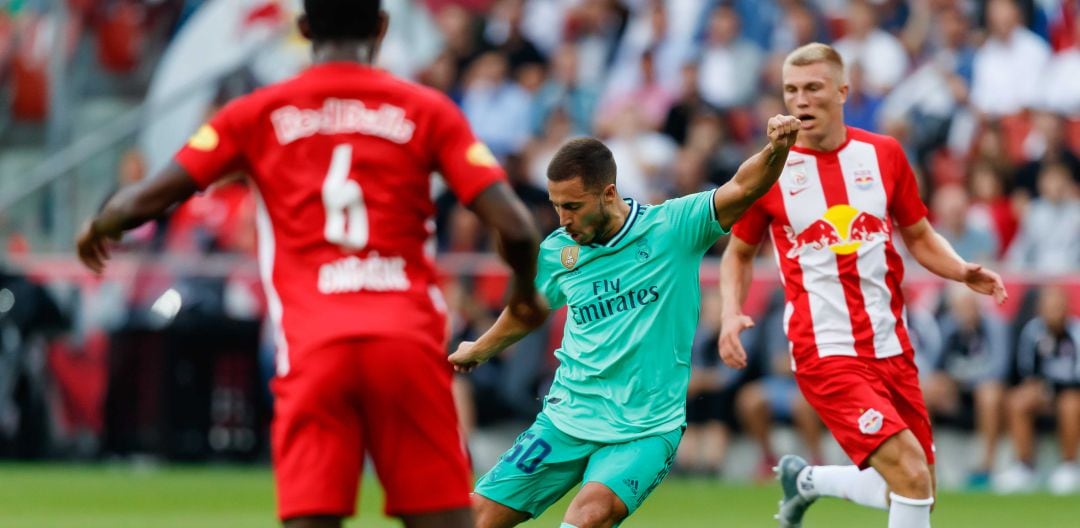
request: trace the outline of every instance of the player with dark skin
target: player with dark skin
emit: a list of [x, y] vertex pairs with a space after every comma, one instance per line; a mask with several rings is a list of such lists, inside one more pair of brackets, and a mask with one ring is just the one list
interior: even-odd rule
[[[199, 189], [188, 172], [174, 161], [160, 174], [123, 188], [110, 198], [98, 215], [84, 223], [77, 237], [77, 252], [80, 259], [94, 273], [101, 274], [110, 256], [109, 244], [120, 239], [123, 232], [164, 214], [176, 205], [188, 199]], [[514, 271], [509, 302], [511, 314], [526, 327], [534, 328], [544, 321], [548, 311], [533, 285], [536, 268], [539, 235], [526, 208], [504, 181], [489, 186], [470, 204], [470, 208], [483, 222], [494, 230], [501, 256]], [[302, 15], [297, 22], [301, 33], [312, 41], [313, 63], [342, 62], [373, 63], [388, 26], [389, 18], [385, 11], [380, 11], [375, 33], [366, 37], [323, 39], [313, 33], [307, 15]], [[407, 528], [472, 528], [474, 519], [469, 507], [400, 517]], [[343, 518], [334, 516], [304, 516], [283, 520], [284, 528], [336, 528], [342, 526]]]

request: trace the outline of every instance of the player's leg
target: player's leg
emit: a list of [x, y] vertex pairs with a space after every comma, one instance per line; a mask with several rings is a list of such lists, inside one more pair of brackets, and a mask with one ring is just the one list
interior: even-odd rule
[[575, 496], [564, 516], [563, 526], [571, 526], [575, 528], [610, 528], [617, 525], [629, 515], [628, 508], [622, 499], [611, 489], [605, 485], [598, 482], [586, 482]]
[[889, 523], [891, 527], [910, 528], [929, 528], [931, 511], [935, 500], [935, 476], [931, 468], [935, 461], [931, 426], [913, 359], [908, 356], [898, 356], [874, 363], [881, 381], [887, 384], [892, 393], [892, 403], [902, 421], [908, 429], [892, 436], [872, 453], [869, 462], [883, 476], [890, 488]]
[[610, 444], [600, 448], [590, 457], [584, 476], [584, 484], [564, 515], [563, 523], [577, 528], [605, 528], [616, 526], [635, 511], [655, 488], [660, 484], [670, 471], [683, 432], [681, 428], [663, 434], [646, 437], [624, 443]]
[[824, 460], [822, 444], [822, 430], [823, 426], [818, 416], [799, 391], [792, 381], [788, 392], [791, 405], [792, 420], [799, 435], [809, 455], [811, 464], [822, 464]]
[[923, 388], [927, 407], [936, 416], [954, 416], [960, 411], [960, 393], [958, 384], [943, 371], [934, 371], [926, 380]]
[[508, 528], [541, 514], [582, 480], [589, 458], [601, 445], [577, 439], [563, 433], [555, 427], [545, 414], [541, 413], [530, 428], [517, 437], [515, 442], [490, 471], [478, 480], [473, 497], [473, 505], [477, 528]]
[[989, 381], [977, 385], [974, 389], [975, 423], [976, 433], [982, 445], [982, 456], [977, 471], [978, 477], [983, 483], [987, 482], [992, 469], [1002, 428], [1002, 422], [1004, 418], [1003, 406], [1005, 391], [1004, 385], [997, 381]]
[[370, 338], [362, 341], [355, 352], [356, 369], [352, 371], [352, 382], [368, 451], [385, 493], [385, 513], [402, 519], [408, 528], [435, 526], [450, 528], [469, 528], [473, 527], [469, 494], [471, 476], [451, 389], [452, 371], [441, 348], [434, 339], [427, 340], [428, 333], [418, 333], [417, 338]]
[[[869, 467], [870, 454], [890, 438], [908, 427], [893, 403], [893, 395], [874, 370], [876, 360], [839, 356], [826, 358], [816, 363], [799, 367], [796, 373], [798, 385], [804, 396], [855, 464], [848, 466], [811, 466], [798, 456], [788, 455], [782, 458], [776, 469], [784, 494], [777, 517], [782, 527], [799, 527], [806, 510], [822, 495], [846, 499], [861, 505], [881, 509], [888, 509], [886, 481], [878, 471]], [[925, 421], [925, 430], [929, 431], [928, 417]], [[921, 406], [921, 392], [918, 397]]]
[[350, 389], [353, 383], [350, 357], [353, 350], [347, 346], [329, 346], [310, 353], [294, 349], [291, 354], [292, 368], [288, 374], [274, 379], [272, 385], [275, 396], [272, 451], [278, 503], [278, 516], [288, 528], [328, 528], [340, 526], [342, 518], [353, 515], [364, 447], [359, 418]]
[[1035, 484], [1034, 466], [1035, 462], [1035, 419], [1047, 403], [1046, 387], [1041, 380], [1027, 380], [1010, 391], [1006, 398], [1006, 423], [1017, 460], [1014, 464], [995, 479], [994, 486], [997, 491], [1008, 493], [1030, 490]]
[[1080, 489], [1080, 467], [1077, 463], [1077, 453], [1080, 446], [1080, 388], [1065, 388], [1058, 392], [1056, 409], [1059, 445], [1061, 452], [1061, 463], [1051, 475], [1048, 482], [1050, 491], [1056, 494], [1072, 494]]
[[480, 528], [510, 528], [528, 520], [533, 516], [528, 513], [514, 509], [478, 494], [473, 494], [473, 511], [475, 518], [475, 527]]
[[758, 446], [761, 456], [757, 478], [769, 479], [769, 469], [775, 465], [777, 460], [772, 447], [770, 435], [773, 419], [769, 399], [766, 392], [765, 380], [761, 379], [746, 384], [739, 388], [735, 394], [735, 408], [739, 423], [743, 429]]

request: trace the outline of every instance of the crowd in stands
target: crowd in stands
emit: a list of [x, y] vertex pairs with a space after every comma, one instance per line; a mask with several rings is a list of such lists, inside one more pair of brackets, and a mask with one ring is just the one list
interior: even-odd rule
[[[395, 24], [415, 26], [409, 33], [391, 33], [384, 47], [383, 66], [450, 95], [499, 160], [546, 234], [558, 226], [546, 194], [546, 165], [562, 142], [583, 133], [603, 139], [615, 156], [620, 194], [652, 203], [722, 185], [763, 141], [766, 118], [784, 112], [779, 74], [783, 57], [797, 46], [815, 41], [832, 43], [846, 60], [850, 88], [845, 112], [849, 125], [898, 137], [915, 169], [934, 225], [962, 257], [1042, 285], [1020, 293], [1019, 307], [1006, 314], [960, 288], [939, 288], [914, 300], [907, 315], [917, 341], [928, 406], [938, 422], [973, 429], [982, 453], [969, 478], [973, 486], [993, 484], [1004, 492], [1035, 487], [1035, 432], [1049, 428], [1058, 434], [1062, 465], [1048, 480], [1052, 491], [1080, 492], [1080, 309], [1076, 301], [1080, 270], [1080, 2], [1069, 0], [384, 0]], [[706, 294], [694, 354], [686, 433], [677, 465], [682, 472], [719, 474], [732, 431], [747, 433], [760, 449], [762, 473], [776, 460], [769, 432], [776, 421], [792, 423], [813, 464], [822, 460], [823, 428], [794, 385], [783, 331], [783, 300], [766, 290], [754, 330], [743, 334], [754, 365], [740, 372], [726, 368], [716, 354], [719, 317], [715, 294]], [[545, 328], [459, 382], [467, 428], [535, 415], [555, 365], [551, 352], [558, 344], [563, 315], [557, 313]], [[251, 200], [241, 180], [214, 189], [182, 207], [170, 219], [131, 235], [125, 242], [131, 249], [252, 254]], [[477, 294], [480, 279], [469, 274], [447, 278], [453, 342], [476, 337], [492, 322], [499, 298]], [[437, 246], [442, 254], [491, 253], [491, 241], [475, 217], [446, 192], [438, 199]], [[93, 25], [106, 49], [114, 28], [144, 20], [123, 18], [108, 9], [128, 9], [144, 15], [157, 9], [164, 39], [199, 2], [114, 0], [95, 10], [88, 2], [71, 2], [111, 22]], [[0, 81], [8, 86], [9, 110], [18, 119], [40, 118], [21, 98], [19, 13], [0, 10]], [[1012, 468], [993, 468], [1000, 437], [1010, 438], [1018, 460]], [[138, 152], [130, 152], [122, 161], [120, 183], [145, 176]], [[114, 56], [109, 64], [134, 66]]]

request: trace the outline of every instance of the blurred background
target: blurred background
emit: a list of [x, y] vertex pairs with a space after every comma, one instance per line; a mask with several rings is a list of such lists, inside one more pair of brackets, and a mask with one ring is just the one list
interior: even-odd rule
[[[931, 276], [911, 260], [907, 268], [908, 320], [915, 336], [926, 398], [936, 423], [939, 482], [950, 489], [1080, 493], [1080, 6], [1077, 0], [382, 0], [392, 20], [378, 63], [394, 73], [445, 92], [461, 107], [479, 137], [491, 147], [545, 234], [558, 226], [546, 194], [545, 167], [560, 143], [579, 134], [600, 137], [615, 153], [621, 194], [652, 203], [724, 184], [747, 156], [761, 147], [766, 118], [783, 111], [779, 65], [788, 51], [812, 41], [830, 42], [843, 54], [849, 70], [848, 124], [900, 138], [916, 171], [933, 223], [963, 257], [1003, 272], [1011, 298], [1000, 308]], [[266, 464], [273, 352], [254, 257], [253, 200], [242, 173], [124, 237], [105, 276], [93, 277], [76, 263], [72, 242], [76, 228], [117, 188], [154, 175], [204, 119], [227, 100], [296, 73], [308, 62], [308, 45], [294, 28], [300, 0], [0, 0], [0, 458], [73, 461], [124, 460]], [[782, 326], [783, 303], [770, 246], [764, 243], [746, 310], [759, 324], [744, 337], [753, 365], [745, 371], [730, 371], [718, 361], [717, 259], [726, 241], [720, 241], [703, 264], [704, 308], [695, 343], [686, 432], [673, 475], [741, 482], [765, 481], [778, 454], [797, 452], [816, 462], [844, 463], [845, 457], [798, 393], [791, 376]], [[555, 369], [564, 313], [555, 313], [545, 328], [457, 382], [454, 389], [476, 467], [484, 472], [535, 415]], [[501, 308], [507, 278], [479, 221], [437, 185], [439, 263], [452, 314], [450, 348], [485, 331]]]

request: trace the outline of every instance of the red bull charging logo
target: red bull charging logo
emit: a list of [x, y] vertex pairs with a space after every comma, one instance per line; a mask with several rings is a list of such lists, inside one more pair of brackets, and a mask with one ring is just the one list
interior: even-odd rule
[[888, 237], [890, 232], [888, 223], [883, 219], [845, 204], [830, 207], [824, 214], [822, 218], [814, 221], [807, 228], [796, 234], [790, 226], [784, 226], [785, 233], [792, 245], [786, 255], [790, 259], [798, 258], [806, 249], [821, 250], [827, 248], [839, 256], [855, 253], [864, 242], [873, 240], [877, 237]]

